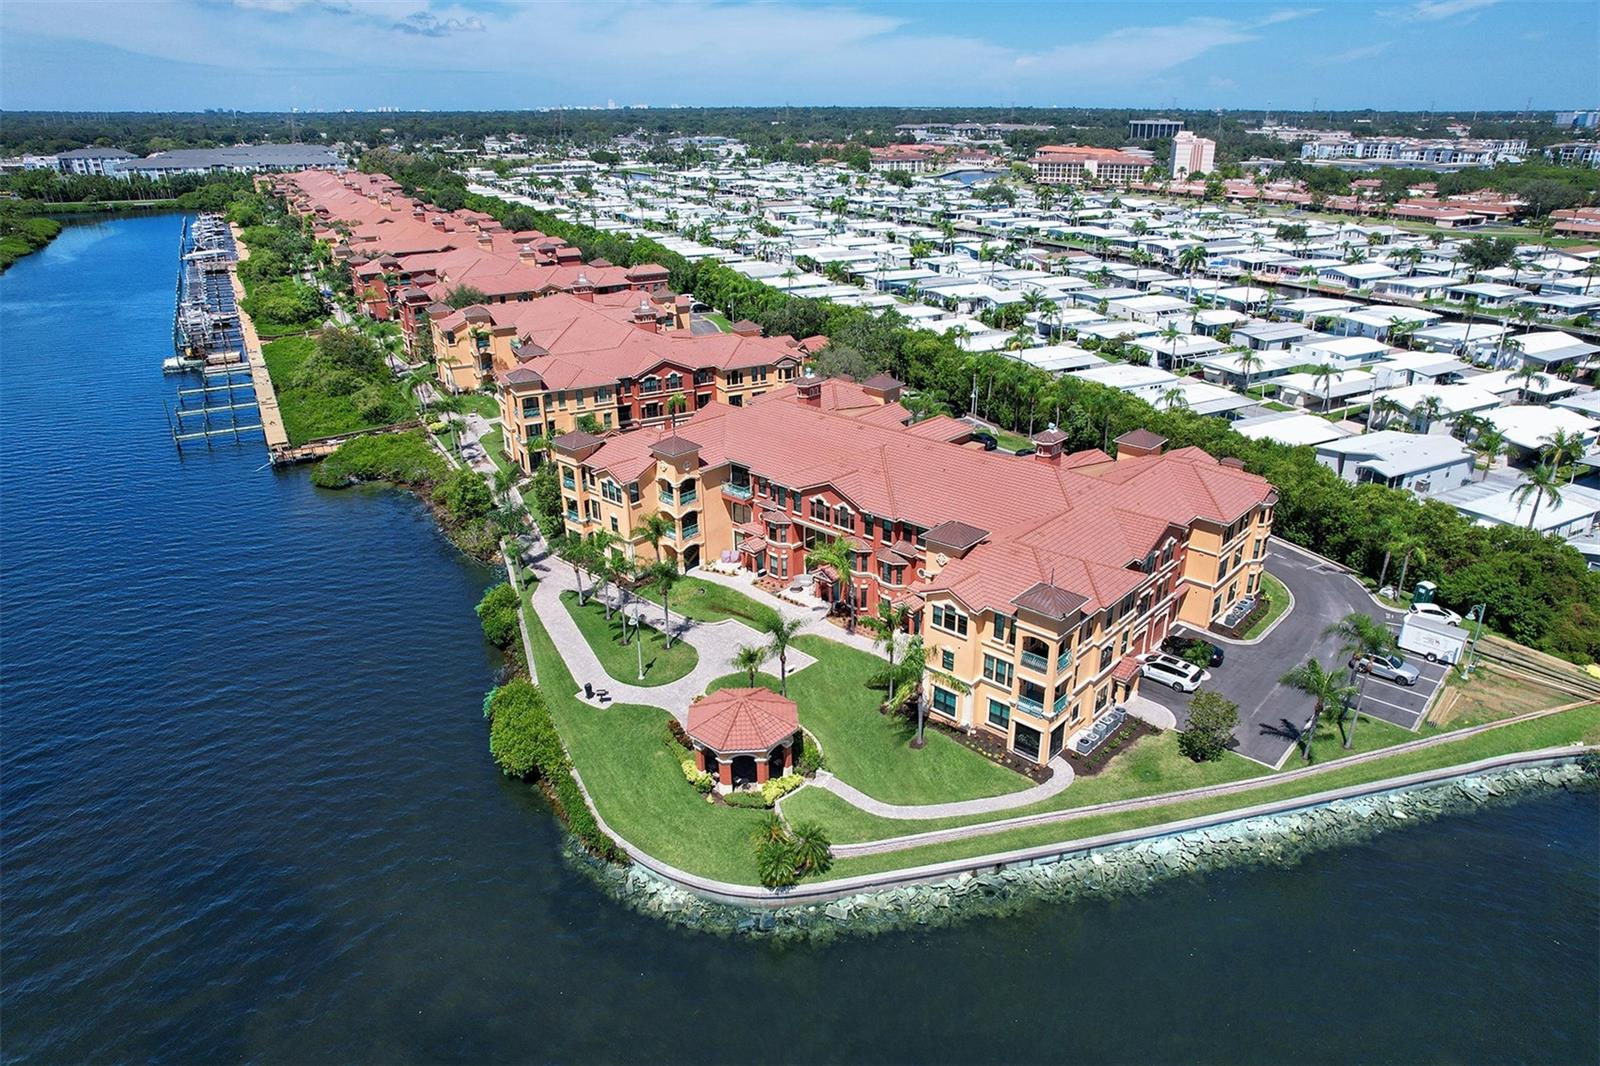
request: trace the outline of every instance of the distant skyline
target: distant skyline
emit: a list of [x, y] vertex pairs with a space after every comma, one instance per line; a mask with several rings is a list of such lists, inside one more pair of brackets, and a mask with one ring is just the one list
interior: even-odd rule
[[0, 108], [58, 110], [520, 109], [564, 105], [738, 106], [751, 105], [1038, 106], [1319, 109], [1551, 110], [1600, 106], [1600, 6], [1589, 0], [1323, 0], [1311, 3], [1023, 3], [581, 2], [524, 3], [411, 0], [182, 0], [159, 2], [6, 0], [0, 8]]

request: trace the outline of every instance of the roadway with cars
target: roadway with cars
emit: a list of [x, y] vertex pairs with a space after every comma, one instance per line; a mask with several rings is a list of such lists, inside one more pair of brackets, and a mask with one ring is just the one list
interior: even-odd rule
[[[1343, 568], [1274, 538], [1270, 544], [1267, 569], [1291, 591], [1295, 605], [1258, 644], [1239, 644], [1196, 631], [1184, 631], [1223, 647], [1225, 663], [1211, 668], [1211, 678], [1201, 688], [1220, 693], [1240, 706], [1235, 752], [1276, 768], [1294, 747], [1312, 711], [1312, 700], [1279, 682], [1281, 675], [1313, 656], [1329, 669], [1347, 670], [1349, 658], [1340, 654], [1337, 638], [1323, 635], [1326, 628], [1353, 611], [1373, 615], [1397, 631], [1402, 614], [1380, 607], [1353, 576]], [[1414, 730], [1450, 667], [1415, 659], [1420, 678], [1413, 688], [1374, 678], [1367, 681], [1361, 712]], [[1181, 728], [1187, 721], [1188, 695], [1145, 679], [1140, 683], [1139, 694], [1172, 710]]]

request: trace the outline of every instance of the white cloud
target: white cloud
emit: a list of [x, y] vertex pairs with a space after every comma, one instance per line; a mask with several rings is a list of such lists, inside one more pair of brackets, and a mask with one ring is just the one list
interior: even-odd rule
[[1475, 18], [1478, 12], [1497, 4], [1500, 0], [1418, 0], [1418, 2], [1403, 8], [1391, 9], [1384, 12], [1388, 16], [1411, 22], [1432, 22], [1465, 17], [1467, 19]]
[[1327, 56], [1318, 61], [1318, 65], [1333, 65], [1358, 61], [1373, 58], [1386, 52], [1392, 45], [1393, 41], [1382, 41], [1353, 48]]

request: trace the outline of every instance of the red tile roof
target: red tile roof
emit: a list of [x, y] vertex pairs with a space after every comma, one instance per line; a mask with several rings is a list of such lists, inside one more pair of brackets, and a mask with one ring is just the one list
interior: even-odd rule
[[717, 691], [690, 706], [686, 729], [691, 738], [720, 754], [767, 751], [795, 733], [799, 727], [796, 703], [765, 688], [730, 688]]

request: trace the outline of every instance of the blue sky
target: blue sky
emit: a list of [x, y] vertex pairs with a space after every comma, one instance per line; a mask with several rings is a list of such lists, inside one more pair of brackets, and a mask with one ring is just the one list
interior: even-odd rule
[[478, 109], [600, 104], [649, 105], [838, 104], [1198, 107], [1497, 109], [1591, 107], [1600, 103], [1600, 6], [1590, 0], [1435, 0], [1194, 3], [1128, 2], [770, 2], [436, 2], [432, 0], [91, 0], [6, 0], [0, 7], [0, 107], [21, 109], [156, 110], [228, 107], [255, 110], [369, 108]]

